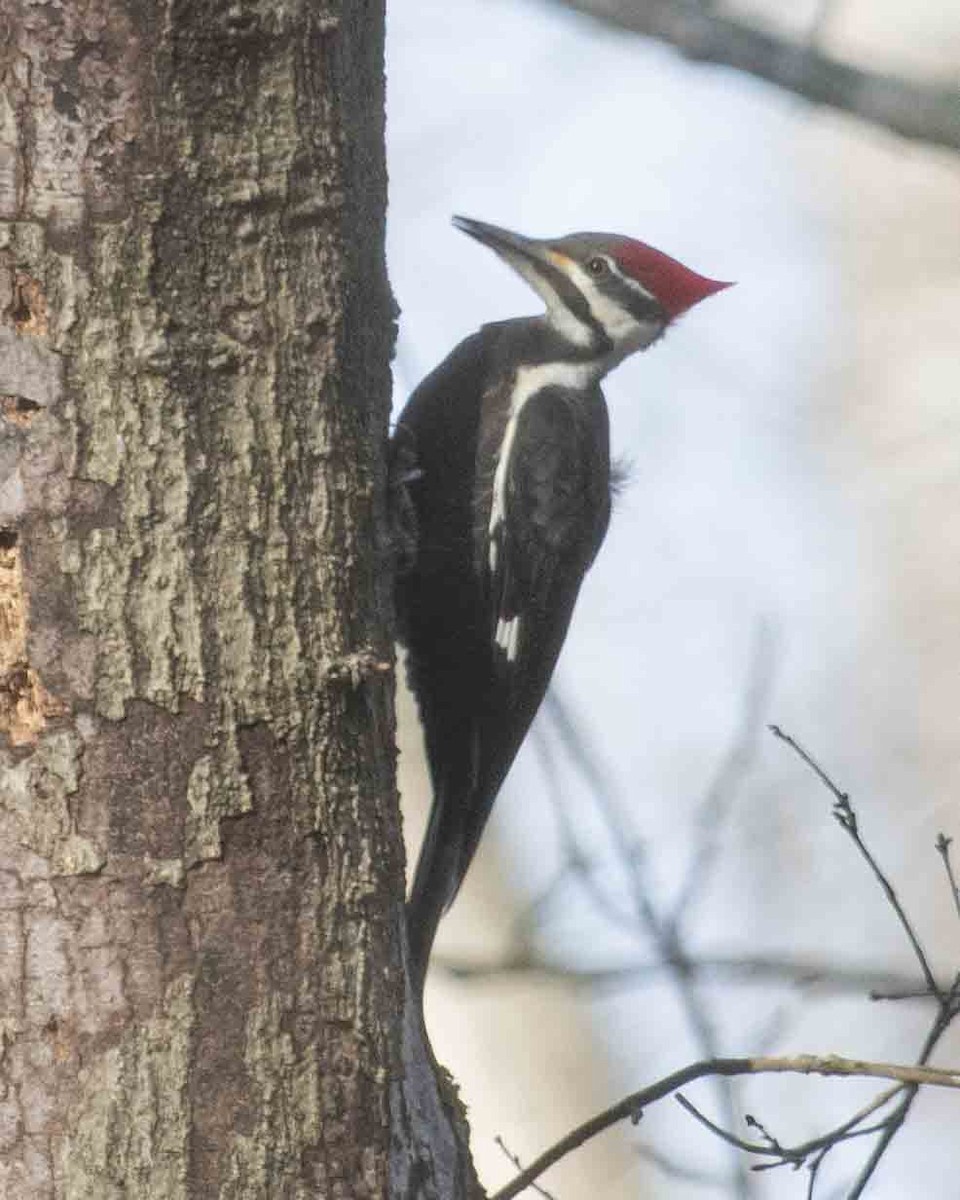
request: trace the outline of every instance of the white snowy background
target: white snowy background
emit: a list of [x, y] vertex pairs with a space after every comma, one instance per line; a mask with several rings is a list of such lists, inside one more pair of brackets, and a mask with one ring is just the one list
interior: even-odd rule
[[[960, 157], [903, 141], [724, 69], [693, 65], [659, 44], [601, 29], [542, 0], [424, 0], [391, 4], [388, 19], [389, 270], [402, 313], [395, 376], [397, 409], [420, 377], [480, 323], [535, 310], [537, 300], [492, 254], [451, 228], [454, 211], [543, 237], [586, 228], [629, 233], [736, 287], [694, 310], [653, 350], [630, 360], [606, 381], [616, 451], [631, 467], [602, 553], [586, 584], [555, 681], [610, 778], [619, 809], [643, 847], [648, 881], [664, 905], [684, 880], [708, 788], [743, 722], [749, 688], [767, 671], [753, 759], [721, 828], [717, 859], [685, 934], [700, 956], [768, 953], [910, 972], [916, 964], [872, 877], [832, 819], [829, 794], [763, 726], [773, 720], [804, 743], [851, 795], [870, 845], [892, 876], [944, 978], [960, 966], [960, 928], [933, 846], [937, 832], [960, 835]], [[589, 995], [538, 980], [455, 981], [437, 972], [428, 999], [436, 1049], [463, 1086], [482, 1174], [491, 1188], [514, 1172], [492, 1139], [496, 1133], [525, 1161], [601, 1106], [701, 1055], [668, 976], [638, 991]], [[603, 882], [616, 893], [616, 862], [586, 786], [567, 762], [548, 721], [541, 721], [505, 787], [475, 873], [441, 933], [440, 946], [492, 959], [507, 942], [510, 906], [523, 906], [547, 888], [559, 865], [559, 842], [541, 754], [553, 754], [567, 808], [580, 816], [585, 847], [613, 864]], [[921, 1004], [872, 1004], [865, 996], [712, 984], [700, 992], [725, 1054], [810, 1052], [911, 1062], [933, 1017]], [[690, 1167], [730, 1175], [731, 1156], [670, 1100], [647, 1113], [638, 1129], [609, 1134], [544, 1180], [560, 1200], [734, 1195], [660, 1173], [635, 1148], [645, 1143]], [[832, 46], [869, 66], [955, 77], [960, 55], [960, 17], [951, 4], [838, 4]], [[868, 1190], [870, 1198], [960, 1196], [960, 1100], [933, 1093], [923, 1096]], [[744, 1089], [744, 1102], [783, 1142], [798, 1142], [857, 1110], [877, 1089], [835, 1081], [765, 1079]], [[606, 964], [638, 949], [611, 934], [588, 902], [571, 897], [569, 908], [553, 907], [540, 949], [554, 957]], [[756, 1196], [804, 1196], [807, 1176], [783, 1169], [751, 1180]], [[817, 1195], [840, 1194], [866, 1152], [856, 1143], [823, 1178]], [[413, 809], [426, 801], [407, 752], [405, 791]], [[960, 1036], [947, 1037], [935, 1061], [960, 1066]], [[702, 1083], [688, 1095], [717, 1118], [716, 1092]]]

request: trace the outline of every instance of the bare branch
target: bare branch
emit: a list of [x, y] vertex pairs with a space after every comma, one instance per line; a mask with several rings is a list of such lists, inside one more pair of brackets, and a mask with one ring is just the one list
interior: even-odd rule
[[868, 1160], [849, 1194], [849, 1200], [857, 1200], [862, 1194], [886, 1150], [905, 1120], [917, 1092], [917, 1087], [911, 1087], [907, 1091], [894, 1113], [888, 1119], [885, 1129], [873, 1149]]
[[791, 1158], [791, 1152], [781, 1147], [779, 1143], [767, 1135], [764, 1143], [751, 1142], [737, 1136], [711, 1120], [680, 1093], [676, 1093], [676, 1099], [686, 1112], [716, 1136], [735, 1148], [749, 1154], [760, 1156], [774, 1155], [783, 1161], [768, 1165], [780, 1165]]
[[638, 1090], [576, 1128], [540, 1156], [511, 1182], [492, 1196], [490, 1200], [512, 1200], [555, 1163], [596, 1135], [622, 1120], [639, 1121], [644, 1109], [697, 1079], [708, 1077], [729, 1077], [776, 1073], [887, 1079], [909, 1085], [913, 1089], [922, 1086], [934, 1086], [960, 1090], [960, 1070], [946, 1070], [917, 1066], [877, 1063], [832, 1056], [801, 1055], [786, 1057], [730, 1058], [704, 1060], [690, 1065], [643, 1089]]
[[900, 1002], [905, 1000], [932, 999], [937, 999], [937, 993], [931, 992], [928, 987], [910, 987], [891, 990], [871, 989], [869, 995], [870, 1001], [881, 1002]]
[[[614, 790], [603, 768], [571, 714], [555, 691], [546, 698], [550, 713], [574, 762], [592, 788], [597, 809], [606, 826], [612, 845], [617, 848], [631, 892], [635, 921], [656, 944], [661, 960], [668, 964], [685, 1018], [704, 1058], [717, 1059], [720, 1054], [719, 1038], [711, 1014], [698, 992], [693, 973], [693, 957], [687, 951], [681, 931], [674, 920], [662, 915], [649, 890], [645, 876], [642, 856], [636, 853], [632, 831], [621, 815], [614, 799]], [[737, 1117], [737, 1105], [732, 1086], [726, 1077], [716, 1076], [717, 1088], [725, 1119], [732, 1124]], [[734, 1162], [735, 1190], [740, 1200], [746, 1200], [750, 1193], [749, 1179], [739, 1162]]]
[[[560, 800], [560, 778], [551, 759], [544, 758], [557, 808], [566, 862], [546, 893], [549, 898], [571, 877], [582, 881], [609, 919], [652, 938], [660, 954], [659, 960], [591, 970], [572, 968], [540, 961], [528, 940], [507, 960], [488, 968], [459, 964], [459, 974], [473, 976], [508, 971], [535, 971], [594, 986], [638, 985], [667, 969], [675, 982], [689, 1022], [705, 1052], [702, 1062], [616, 1105], [583, 1124], [491, 1200], [509, 1200], [556, 1160], [610, 1124], [628, 1117], [638, 1121], [645, 1106], [692, 1080], [710, 1075], [718, 1084], [724, 1125], [713, 1123], [682, 1097], [677, 1097], [698, 1119], [731, 1146], [768, 1159], [753, 1170], [805, 1165], [810, 1170], [808, 1195], [812, 1196], [821, 1166], [834, 1146], [851, 1139], [879, 1135], [850, 1195], [859, 1196], [906, 1117], [923, 1082], [948, 1079], [944, 1086], [960, 1087], [960, 1072], [935, 1072], [925, 1066], [944, 1031], [960, 1011], [960, 976], [949, 989], [938, 984], [918, 935], [889, 880], [861, 836], [858, 819], [847, 795], [796, 740], [774, 725], [770, 730], [808, 766], [834, 798], [833, 814], [880, 885], [910, 943], [922, 971], [925, 986], [919, 987], [911, 980], [873, 977], [871, 988], [866, 973], [767, 958], [695, 960], [684, 946], [682, 923], [687, 905], [693, 903], [713, 862], [717, 830], [750, 757], [749, 714], [757, 713], [757, 674], [753, 674], [753, 703], [747, 703], [740, 733], [707, 799], [702, 846], [692, 854], [693, 870], [680, 890], [682, 900], [671, 914], [661, 913], [646, 884], [643, 855], [638, 853], [599, 760], [564, 706], [554, 694], [551, 711], [567, 752], [589, 783], [629, 887], [632, 916], [598, 885], [596, 865], [583, 856]], [[934, 1000], [937, 1012], [915, 1067], [902, 1068], [837, 1059], [720, 1058], [713, 1025], [698, 993], [698, 984], [712, 972], [736, 981], [758, 976], [798, 984], [822, 973], [821, 983], [869, 989], [876, 998]], [[731, 1086], [733, 1076], [779, 1069], [830, 1074], [858, 1074], [899, 1080], [850, 1118], [812, 1141], [787, 1147], [766, 1133], [757, 1121], [747, 1118], [764, 1136], [763, 1142], [749, 1142], [730, 1131], [738, 1120]], [[959, 907], [947, 838], [936, 842]], [[738, 1159], [733, 1182], [740, 1195], [747, 1195], [747, 1177]], [[866, 1126], [866, 1118], [900, 1097], [898, 1104], [885, 1116]]]
[[842, 791], [813, 757], [791, 736], [775, 725], [770, 725], [770, 730], [777, 738], [789, 746], [813, 771], [835, 798], [834, 814], [840, 825], [849, 835], [879, 883], [905, 932], [921, 968], [927, 988], [941, 1000], [944, 994], [938, 984], [918, 936], [893, 887], [860, 836], [856, 814], [850, 803], [848, 794]]
[[[947, 990], [938, 985], [918, 937], [891, 884], [860, 836], [857, 818], [846, 793], [842, 791], [813, 757], [793, 738], [774, 725], [769, 728], [777, 738], [785, 742], [817, 776], [835, 798], [834, 814], [841, 826], [850, 836], [881, 886], [909, 940], [924, 976], [928, 990], [938, 1001], [937, 1017], [925, 1040], [918, 1061], [921, 1066], [928, 1061], [943, 1034], [958, 1014], [960, 1003], [960, 973]], [[918, 1086], [913, 1082], [905, 1089], [902, 1101], [883, 1123], [881, 1134], [849, 1195], [849, 1200], [857, 1200], [862, 1194], [886, 1150], [906, 1119], [918, 1092]], [[941, 835], [936, 847], [948, 866], [948, 877], [953, 885], [953, 877], [949, 867], [949, 842]], [[819, 1159], [813, 1169], [819, 1168]]]
[[960, 916], [960, 890], [954, 870], [950, 853], [953, 838], [948, 838], [941, 832], [938, 836], [935, 843], [937, 851], [943, 862], [957, 915]]
[[[887, 1120], [885, 1129], [850, 1193], [849, 1200], [857, 1200], [862, 1195], [882, 1156], [907, 1117], [919, 1090], [915, 1083], [905, 1089], [903, 1098], [895, 1111]], [[928, 1061], [942, 1036], [957, 1014], [957, 1003], [960, 996], [960, 975], [958, 975], [946, 995], [942, 997], [937, 1018], [926, 1038], [918, 1060], [921, 1065]]]
[[[926, 1065], [944, 1031], [960, 1011], [960, 975], [948, 990], [938, 985], [918, 936], [890, 881], [861, 836], [857, 816], [847, 795], [799, 743], [774, 725], [769, 728], [809, 767], [834, 798], [834, 816], [873, 873], [906, 934], [923, 973], [925, 986], [919, 989], [909, 982], [892, 989], [885, 985], [872, 989], [876, 997], [934, 999], [938, 1011], [915, 1068], [897, 1068], [839, 1060], [753, 1058], [749, 1060], [722, 1059], [711, 1050], [703, 1062], [627, 1099], [581, 1126], [518, 1177], [510, 1187], [523, 1190], [524, 1182], [609, 1124], [626, 1117], [639, 1121], [644, 1104], [661, 1098], [687, 1081], [706, 1075], [728, 1080], [735, 1075], [776, 1069], [811, 1070], [821, 1073], [838, 1073], [823, 1064], [846, 1063], [840, 1073], [871, 1075], [899, 1080], [897, 1088], [887, 1089], [849, 1119], [814, 1140], [790, 1148], [771, 1137], [755, 1119], [747, 1119], [765, 1137], [763, 1142], [749, 1142], [705, 1117], [683, 1097], [677, 1098], [696, 1118], [734, 1148], [770, 1159], [753, 1170], [806, 1165], [810, 1171], [808, 1196], [812, 1196], [821, 1165], [834, 1146], [854, 1138], [879, 1135], [850, 1195], [860, 1196], [886, 1150], [906, 1118], [921, 1084], [940, 1074], [954, 1081], [947, 1086], [960, 1086], [960, 1072], [931, 1072]], [[635, 965], [634, 977], [669, 965], [692, 1024], [704, 1045], [713, 1042], [712, 1024], [701, 1009], [695, 984], [706, 963], [692, 960], [683, 947], [679, 920], [685, 904], [671, 918], [660, 915], [645, 887], [641, 861], [633, 854], [624, 862], [632, 888], [636, 917], [664, 956], [661, 963]], [[559, 723], [564, 729], [566, 746], [587, 778], [596, 785], [594, 793], [615, 845], [622, 847], [629, 841], [600, 769], [563, 707]], [[527, 952], [511, 960], [512, 969], [552, 969]], [[949, 855], [949, 841], [941, 836], [937, 843], [957, 903], [956, 886]], [[580, 855], [566, 870], [593, 878], [593, 869]], [[898, 1097], [900, 1102], [882, 1119], [865, 1126], [865, 1119]], [[720, 1091], [727, 1127], [732, 1126], [732, 1094]], [[506, 1188], [492, 1200], [506, 1200], [518, 1192]], [[598, 972], [577, 972], [578, 978], [597, 980]], [[745, 1191], [742, 1170], [736, 1175], [737, 1190]], [[568, 825], [565, 840], [576, 842]], [[696, 896], [697, 885], [687, 895]], [[607, 982], [616, 976], [607, 971]]]
[[806, 99], [854, 115], [907, 138], [960, 150], [960, 94], [955, 86], [938, 87], [848, 65], [822, 52], [815, 43], [804, 45], [763, 30], [711, 6], [707, 8], [693, 0], [561, 0], [568, 7], [611, 27], [660, 39], [694, 60], [728, 66], [762, 79]]
[[[517, 1170], [521, 1171], [524, 1169], [521, 1161], [518, 1156], [509, 1149], [500, 1135], [496, 1135], [494, 1139], [495, 1143]], [[535, 1182], [530, 1185], [535, 1192], [545, 1200], [557, 1200], [552, 1194]]]
[[[801, 988], [814, 987], [824, 992], [868, 994], [876, 1000], [928, 1000], [935, 998], [926, 988], [918, 988], [908, 976], [866, 968], [846, 967], [828, 961], [786, 956], [704, 956], [682, 961], [684, 967], [694, 979], [736, 985], [752, 986], [760, 982], [777, 983]], [[549, 961], [524, 948], [519, 948], [517, 952], [487, 963], [438, 954], [435, 963], [457, 979], [483, 981], [492, 978], [522, 974], [567, 983], [573, 986], [608, 991], [652, 985], [681, 964], [670, 960], [645, 961], [608, 966], [586, 967]]]
[[814, 1173], [828, 1152], [842, 1142], [885, 1131], [891, 1117], [867, 1126], [862, 1124], [866, 1118], [888, 1103], [904, 1090], [902, 1084], [887, 1089], [846, 1122], [813, 1139], [795, 1146], [786, 1146], [768, 1132], [760, 1121], [748, 1115], [745, 1122], [760, 1133], [763, 1142], [752, 1142], [739, 1137], [711, 1120], [679, 1092], [675, 1098], [682, 1107], [701, 1124], [722, 1140], [746, 1153], [776, 1160], [753, 1166], [753, 1171], [764, 1171], [787, 1165], [798, 1167], [805, 1164], [811, 1156], [817, 1157], [811, 1168]]

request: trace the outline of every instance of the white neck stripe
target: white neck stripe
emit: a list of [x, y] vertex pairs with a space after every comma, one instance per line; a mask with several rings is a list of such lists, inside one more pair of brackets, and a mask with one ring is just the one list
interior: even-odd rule
[[516, 375], [510, 411], [502, 440], [493, 483], [493, 493], [488, 531], [489, 541], [488, 558], [490, 569], [495, 571], [497, 564], [496, 529], [506, 517], [506, 483], [518, 418], [526, 402], [533, 396], [546, 388], [554, 386], [582, 391], [601, 376], [602, 370], [597, 361], [579, 362], [554, 361], [519, 368]]

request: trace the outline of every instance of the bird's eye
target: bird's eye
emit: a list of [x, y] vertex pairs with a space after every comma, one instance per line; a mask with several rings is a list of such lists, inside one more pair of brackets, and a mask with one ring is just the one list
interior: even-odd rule
[[608, 264], [603, 257], [598, 256], [590, 259], [587, 264], [588, 271], [595, 276], [599, 276], [605, 273], [608, 268]]

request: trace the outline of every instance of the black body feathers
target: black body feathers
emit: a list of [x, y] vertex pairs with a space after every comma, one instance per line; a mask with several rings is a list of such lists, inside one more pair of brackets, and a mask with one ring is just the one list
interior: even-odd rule
[[400, 417], [392, 444], [393, 471], [403, 476], [404, 501], [413, 517], [416, 550], [397, 574], [396, 601], [401, 639], [407, 647], [409, 679], [421, 713], [433, 791], [433, 806], [408, 905], [408, 925], [415, 987], [421, 991], [437, 923], [455, 896], [475, 852], [490, 809], [545, 694], [568, 627], [582, 579], [603, 540], [609, 517], [610, 474], [607, 409], [589, 366], [560, 356], [551, 328], [538, 318], [490, 324], [460, 344], [415, 390]]

